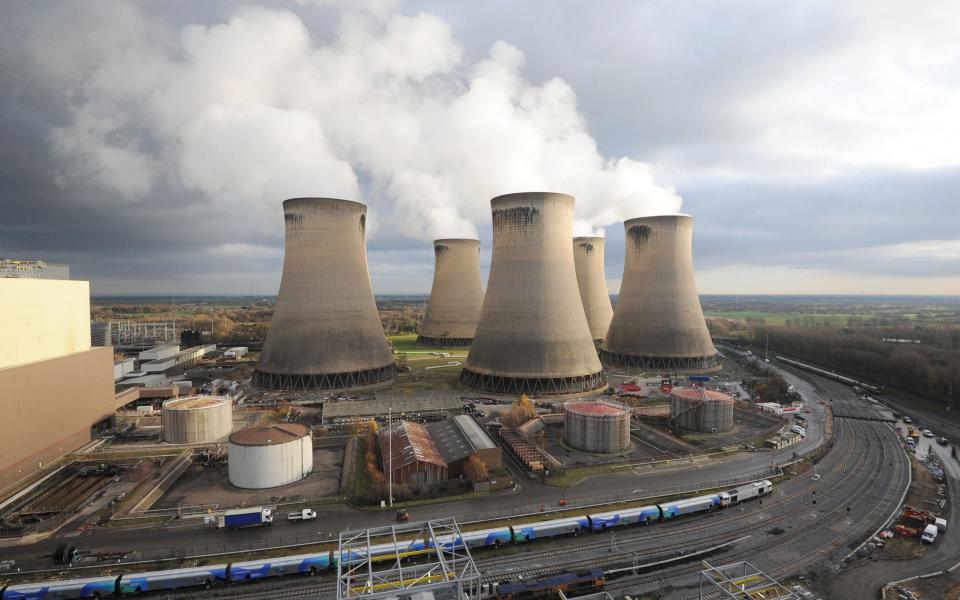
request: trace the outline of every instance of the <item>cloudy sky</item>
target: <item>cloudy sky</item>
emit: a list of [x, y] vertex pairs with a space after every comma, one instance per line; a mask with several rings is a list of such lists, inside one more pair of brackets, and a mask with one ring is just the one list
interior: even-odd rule
[[273, 294], [279, 286], [283, 240], [282, 199], [299, 195], [360, 199], [370, 206], [369, 261], [377, 293], [418, 293], [430, 291], [434, 237], [480, 236], [489, 259], [489, 198], [505, 192], [547, 189], [577, 196], [576, 231], [607, 233], [607, 275], [615, 293], [622, 268], [623, 219], [680, 210], [696, 217], [694, 251], [701, 293], [960, 293], [960, 5], [953, 1], [742, 1], [470, 2], [307, 0], [284, 2], [42, 2], [11, 0], [0, 7], [0, 256], [70, 263], [74, 277], [92, 280], [94, 294]]

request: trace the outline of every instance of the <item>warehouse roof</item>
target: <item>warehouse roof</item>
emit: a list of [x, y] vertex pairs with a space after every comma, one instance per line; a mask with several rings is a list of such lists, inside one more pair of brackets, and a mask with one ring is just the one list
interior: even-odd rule
[[430, 433], [424, 425], [408, 421], [397, 421], [391, 426], [383, 428], [378, 432], [381, 458], [385, 468], [390, 469], [392, 453], [392, 466], [393, 470], [418, 462], [428, 463], [446, 467], [446, 463], [435, 445]]
[[256, 426], [238, 430], [230, 435], [229, 442], [236, 445], [252, 446], [277, 445], [297, 440], [309, 435], [309, 428], [305, 425], [293, 423], [277, 423], [263, 426]]
[[473, 418], [468, 415], [459, 415], [430, 425], [428, 429], [443, 459], [449, 463], [462, 459], [482, 449], [495, 448], [496, 444], [492, 440]]
[[380, 398], [372, 400], [358, 400], [328, 401], [323, 404], [323, 419], [327, 421], [338, 418], [345, 418], [367, 416], [386, 416], [392, 410], [394, 416], [435, 411], [459, 411], [464, 403], [458, 397], [443, 396], [422, 398]]

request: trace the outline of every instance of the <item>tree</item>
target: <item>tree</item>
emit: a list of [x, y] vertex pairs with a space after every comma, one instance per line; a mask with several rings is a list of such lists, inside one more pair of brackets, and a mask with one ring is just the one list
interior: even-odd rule
[[536, 413], [536, 409], [526, 394], [519, 397], [513, 404], [509, 412], [503, 420], [504, 424], [511, 428], [516, 428], [535, 417]]
[[468, 460], [464, 468], [464, 472], [467, 478], [474, 482], [488, 481], [489, 475], [486, 465], [478, 455], [474, 454]]

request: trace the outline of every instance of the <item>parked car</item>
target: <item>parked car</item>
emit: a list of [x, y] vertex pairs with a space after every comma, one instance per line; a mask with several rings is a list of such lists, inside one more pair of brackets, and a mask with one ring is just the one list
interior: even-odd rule
[[934, 433], [930, 430], [926, 429], [922, 432], [924, 437], [930, 438], [934, 438], [935, 437]]
[[937, 443], [941, 445], [946, 445], [949, 443], [948, 442], [947, 438], [940, 436], [942, 437], [937, 438]]

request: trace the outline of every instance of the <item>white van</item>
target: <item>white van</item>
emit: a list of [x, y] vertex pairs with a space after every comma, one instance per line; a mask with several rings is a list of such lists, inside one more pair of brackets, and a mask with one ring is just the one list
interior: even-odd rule
[[933, 524], [928, 524], [925, 528], [922, 535], [921, 540], [923, 543], [930, 544], [934, 543], [938, 535], [938, 530], [937, 526]]

